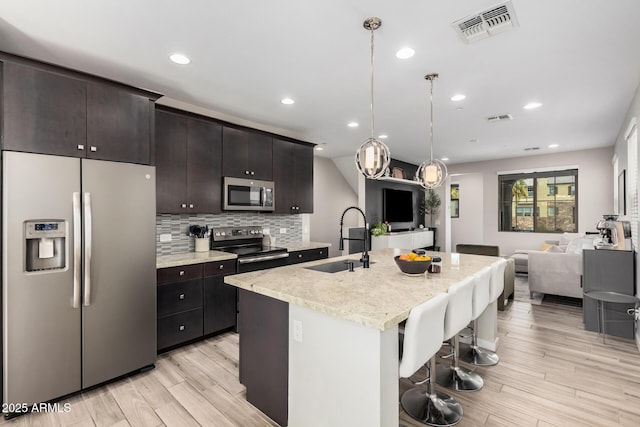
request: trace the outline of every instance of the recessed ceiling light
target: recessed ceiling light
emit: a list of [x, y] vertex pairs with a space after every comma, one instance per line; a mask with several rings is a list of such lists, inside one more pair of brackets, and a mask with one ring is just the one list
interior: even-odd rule
[[555, 148], [559, 147], [559, 144], [552, 144], [548, 145], [548, 148]]
[[384, 134], [382, 134], [377, 137], [380, 139], [387, 139], [388, 137], [388, 135]]
[[523, 108], [527, 110], [535, 109], [540, 107], [544, 104], [537, 102], [533, 102], [526, 104]]
[[360, 125], [356, 122], [349, 122], [347, 125], [348, 127], [355, 128], [359, 126]]
[[410, 58], [415, 55], [415, 50], [409, 47], [404, 47], [397, 51], [396, 56], [397, 58], [402, 59], [406, 59]]
[[191, 61], [188, 57], [182, 54], [177, 53], [173, 53], [175, 54], [170, 55], [169, 59], [175, 63], [182, 65], [186, 65], [190, 63]]
[[324, 149], [323, 147], [318, 145], [318, 146], [315, 147], [315, 150], [318, 151], [323, 151]]
[[293, 99], [289, 98], [283, 98], [281, 101], [281, 103], [287, 105], [291, 105], [295, 103], [295, 101]]
[[476, 143], [477, 141], [477, 139], [471, 139], [470, 138], [469, 143]]
[[456, 111], [463, 111], [463, 107], [458, 107], [457, 106]]
[[444, 157], [440, 159], [443, 161], [447, 161], [450, 159], [448, 157]]
[[453, 101], [461, 101], [465, 99], [467, 97], [463, 94], [457, 94], [451, 97], [452, 102]]

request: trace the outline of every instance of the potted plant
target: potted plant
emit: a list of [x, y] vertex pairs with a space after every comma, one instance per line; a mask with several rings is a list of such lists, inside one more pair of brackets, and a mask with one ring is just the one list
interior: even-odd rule
[[371, 235], [375, 237], [376, 236], [381, 236], [386, 234], [387, 232], [387, 226], [384, 224], [380, 222], [372, 226], [370, 230]]
[[425, 192], [425, 197], [422, 201], [420, 207], [420, 215], [429, 215], [430, 219], [430, 228], [433, 228], [434, 216], [438, 214], [441, 205], [441, 201], [440, 196], [432, 189], [430, 189]]
[[437, 248], [436, 243], [436, 229], [434, 226], [434, 216], [438, 214], [441, 205], [441, 201], [440, 196], [432, 189], [428, 189], [425, 193], [424, 199], [422, 199], [419, 210], [421, 215], [429, 215], [430, 223], [429, 230], [433, 230], [434, 238], [434, 248]]

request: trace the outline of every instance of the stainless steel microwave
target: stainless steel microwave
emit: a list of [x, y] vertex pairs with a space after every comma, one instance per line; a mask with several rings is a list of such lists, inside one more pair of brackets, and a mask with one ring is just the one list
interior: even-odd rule
[[223, 184], [223, 210], [240, 211], [274, 211], [275, 204], [274, 195], [274, 182], [230, 177], [224, 177]]

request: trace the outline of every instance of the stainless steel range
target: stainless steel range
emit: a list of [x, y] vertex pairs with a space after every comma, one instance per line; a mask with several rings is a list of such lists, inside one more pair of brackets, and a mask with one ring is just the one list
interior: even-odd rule
[[289, 261], [288, 259], [289, 255], [286, 248], [276, 247], [263, 244], [264, 233], [262, 227], [258, 226], [252, 226], [248, 227], [228, 227], [212, 229], [211, 235], [210, 246], [211, 250], [218, 250], [233, 253], [238, 256], [237, 265], [237, 272], [242, 273], [288, 265]]

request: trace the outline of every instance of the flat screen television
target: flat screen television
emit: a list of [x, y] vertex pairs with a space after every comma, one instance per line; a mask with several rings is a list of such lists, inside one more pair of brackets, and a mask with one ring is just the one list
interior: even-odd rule
[[383, 191], [383, 220], [391, 223], [394, 222], [414, 222], [413, 191], [384, 188]]

